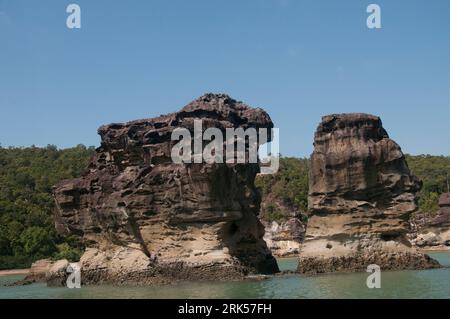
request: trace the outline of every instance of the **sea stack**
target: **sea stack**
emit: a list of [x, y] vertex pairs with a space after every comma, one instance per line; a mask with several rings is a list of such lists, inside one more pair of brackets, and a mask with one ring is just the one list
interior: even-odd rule
[[101, 145], [92, 159], [86, 173], [80, 178], [62, 182], [53, 189], [56, 202], [56, 227], [61, 234], [80, 236], [88, 248], [79, 263], [83, 284], [112, 283], [128, 283], [147, 284], [185, 280], [217, 280], [238, 279], [250, 274], [270, 274], [278, 272], [278, 266], [263, 239], [264, 229], [257, 216], [260, 208], [261, 199], [253, 181], [260, 170], [259, 163], [251, 163], [233, 164], [175, 164], [171, 157], [172, 147], [180, 141], [171, 139], [172, 132], [178, 128], [186, 128], [194, 136], [194, 120], [203, 120], [203, 128], [217, 128], [225, 134], [226, 128], [272, 128], [273, 124], [268, 114], [260, 108], [252, 108], [223, 94], [207, 94], [192, 102], [178, 112], [154, 118], [104, 126], [100, 127]]
[[376, 264], [383, 270], [420, 269], [440, 267], [438, 262], [412, 248], [406, 236], [409, 230], [409, 219], [411, 214], [417, 210], [417, 193], [421, 188], [421, 182], [411, 174], [400, 146], [390, 139], [379, 117], [367, 114], [336, 114], [323, 117], [315, 134], [314, 151], [311, 157], [309, 198], [309, 218], [305, 240], [300, 253], [299, 272], [309, 274], [345, 271], [365, 271], [369, 265]]

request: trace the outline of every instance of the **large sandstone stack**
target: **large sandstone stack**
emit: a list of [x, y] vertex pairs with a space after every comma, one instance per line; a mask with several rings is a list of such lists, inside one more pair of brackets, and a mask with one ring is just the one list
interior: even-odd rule
[[370, 264], [378, 264], [382, 270], [393, 269], [414, 269], [439, 267], [437, 262], [412, 248], [406, 237], [409, 227], [408, 221], [411, 213], [417, 209], [416, 194], [422, 185], [417, 178], [411, 175], [400, 147], [390, 139], [379, 118], [368, 114], [341, 114], [323, 117], [315, 135], [315, 148], [311, 158], [309, 205], [310, 214], [305, 241], [300, 253], [299, 271], [303, 273], [320, 273], [340, 271], [365, 271]]
[[263, 239], [264, 229], [257, 217], [260, 206], [260, 197], [254, 185], [255, 176], [259, 171], [259, 164], [174, 164], [171, 158], [171, 149], [178, 141], [171, 141], [171, 134], [177, 128], [188, 128], [194, 138], [194, 120], [203, 119], [203, 130], [212, 126], [224, 132], [226, 128], [272, 128], [273, 124], [268, 114], [261, 109], [254, 109], [225, 95], [208, 94], [192, 102], [178, 112], [156, 118], [103, 126], [99, 130], [102, 142], [89, 166], [88, 172], [81, 178], [65, 181], [55, 187], [54, 194], [57, 206], [56, 219], [57, 228], [61, 233], [81, 236], [88, 248], [80, 262], [83, 283], [124, 282], [148, 283], [187, 279], [233, 279], [256, 273], [270, 274], [278, 271], [277, 265]]

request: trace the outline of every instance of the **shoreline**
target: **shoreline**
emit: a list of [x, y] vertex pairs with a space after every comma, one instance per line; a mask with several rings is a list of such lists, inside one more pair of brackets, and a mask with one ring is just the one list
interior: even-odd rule
[[292, 259], [299, 258], [299, 255], [295, 255], [289, 256], [291, 255], [285, 256], [280, 256], [282, 257], [274, 255], [273, 256], [274, 258], [278, 260], [279, 259], [283, 260], [286, 259]]
[[[8, 270], [0, 270], [0, 277], [6, 276], [19, 275], [28, 275], [30, 271], [30, 269], [12, 269]], [[438, 248], [436, 249], [419, 249], [421, 252], [426, 254], [429, 253], [450, 253], [450, 248], [448, 249], [442, 248]], [[291, 256], [282, 256], [284, 257], [273, 256], [277, 259], [281, 259], [282, 260], [299, 258], [299, 256], [293, 255]]]
[[10, 270], [0, 270], [0, 277], [4, 276], [21, 275], [25, 275], [29, 274], [30, 269], [14, 269]]
[[450, 253], [450, 248], [437, 248], [435, 249], [420, 249], [421, 252], [426, 253], [437, 253], [441, 252], [446, 253]]

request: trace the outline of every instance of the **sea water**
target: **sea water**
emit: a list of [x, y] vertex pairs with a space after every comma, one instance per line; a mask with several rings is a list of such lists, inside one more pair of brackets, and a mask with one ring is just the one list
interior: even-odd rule
[[[12, 276], [0, 277], [0, 298], [40, 298], [44, 299], [73, 298], [178, 298], [182, 299], [195, 298], [287, 298], [291, 299], [310, 298], [450, 298], [450, 252], [429, 254], [438, 261], [446, 268], [415, 271], [386, 271], [381, 273], [381, 289], [369, 289], [365, 283], [370, 273], [352, 273], [311, 276], [295, 275], [275, 276], [266, 280], [219, 282], [186, 282], [164, 286], [134, 287], [94, 286], [84, 286], [80, 289], [56, 288], [49, 288], [44, 284], [36, 284], [25, 286], [7, 287], [3, 286], [21, 279], [25, 276]], [[295, 270], [298, 262], [295, 258], [277, 260], [281, 270]]]

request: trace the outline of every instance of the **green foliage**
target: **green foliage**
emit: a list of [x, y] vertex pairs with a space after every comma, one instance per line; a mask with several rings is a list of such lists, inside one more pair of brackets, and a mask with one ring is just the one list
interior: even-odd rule
[[299, 214], [307, 211], [307, 205], [309, 181], [308, 176], [309, 159], [289, 158], [281, 158], [279, 171], [273, 175], [269, 175], [259, 176], [256, 180], [256, 186], [260, 189], [263, 201], [266, 205], [266, 210], [263, 209], [261, 217], [269, 221], [281, 221], [287, 217], [287, 212], [284, 210], [297, 211]]
[[450, 176], [450, 157], [440, 156], [423, 155], [415, 156], [407, 155], [406, 158], [411, 171], [423, 181], [423, 192], [426, 193], [434, 192], [440, 194], [447, 192], [447, 186], [446, 182], [448, 173]]
[[66, 259], [72, 262], [80, 261], [78, 260], [80, 259], [82, 254], [82, 250], [80, 248], [72, 247], [66, 242], [63, 243], [57, 246], [58, 251], [53, 257], [53, 259], [57, 260]]
[[11, 255], [1, 256], [0, 254], [0, 270], [15, 269], [22, 269], [29, 268], [33, 260], [31, 257], [25, 256], [9, 256]]
[[286, 215], [279, 209], [274, 205], [272, 204], [268, 204], [266, 211], [264, 215], [264, 219], [269, 222], [275, 221], [279, 222], [284, 220], [286, 217]]
[[80, 243], [73, 241], [69, 242], [55, 233], [53, 218], [54, 202], [51, 194], [52, 186], [62, 180], [79, 176], [87, 166], [89, 158], [93, 155], [94, 149], [81, 145], [68, 149], [60, 150], [50, 145], [45, 148], [32, 147], [28, 148], [0, 148], [0, 269], [29, 267], [32, 262], [42, 258], [68, 256], [72, 259], [79, 259]]
[[15, 253], [17, 254], [29, 256], [34, 256], [39, 259], [49, 256], [56, 252], [56, 247], [54, 242], [53, 237], [49, 230], [39, 227], [31, 227], [24, 230], [20, 236], [19, 241], [20, 245], [20, 249], [16, 249]]
[[432, 214], [436, 213], [439, 209], [439, 205], [438, 204], [440, 195], [438, 193], [432, 192], [426, 192], [422, 194], [422, 195], [419, 202], [420, 211], [423, 213]]
[[[22, 148], [0, 148], [0, 269], [19, 268], [29, 267], [32, 262], [42, 258], [65, 259], [76, 261], [81, 257], [82, 245], [74, 238], [63, 238], [55, 233], [53, 219], [54, 202], [51, 193], [52, 186], [62, 180], [79, 176], [87, 166], [89, 158], [93, 155], [94, 149], [80, 145], [71, 149], [59, 150], [55, 146]], [[309, 159], [280, 158], [280, 171], [274, 175], [258, 176], [256, 184], [262, 192], [264, 207], [261, 216], [268, 221], [281, 221], [287, 217], [287, 213], [296, 212], [300, 215], [307, 210]], [[421, 194], [420, 207], [422, 212], [433, 213], [437, 210], [438, 197], [447, 190], [446, 181], [447, 173], [450, 173], [450, 157], [425, 155], [417, 156], [407, 155], [408, 164], [413, 173], [423, 180], [424, 186]]]
[[[263, 208], [261, 216], [268, 221], [281, 221], [286, 218], [286, 213], [279, 207], [286, 207], [292, 210], [297, 210], [301, 212], [306, 212], [307, 208], [308, 184], [308, 169], [309, 159], [287, 158], [280, 158], [280, 171], [276, 175], [259, 176], [256, 181], [256, 185], [261, 191], [265, 208]], [[423, 188], [420, 194], [419, 207], [420, 212], [424, 213], [433, 214], [439, 209], [438, 205], [438, 201], [441, 194], [447, 191], [447, 174], [450, 174], [450, 157], [440, 156], [422, 155], [416, 156], [406, 155], [407, 162], [413, 174], [419, 177], [423, 182]]]
[[418, 176], [423, 181], [423, 187], [420, 196], [419, 204], [420, 212], [431, 214], [436, 213], [439, 208], [438, 203], [439, 198], [442, 193], [447, 192], [447, 175], [450, 175], [450, 157], [442, 156], [421, 155], [417, 156], [406, 155], [408, 165], [414, 175]]

